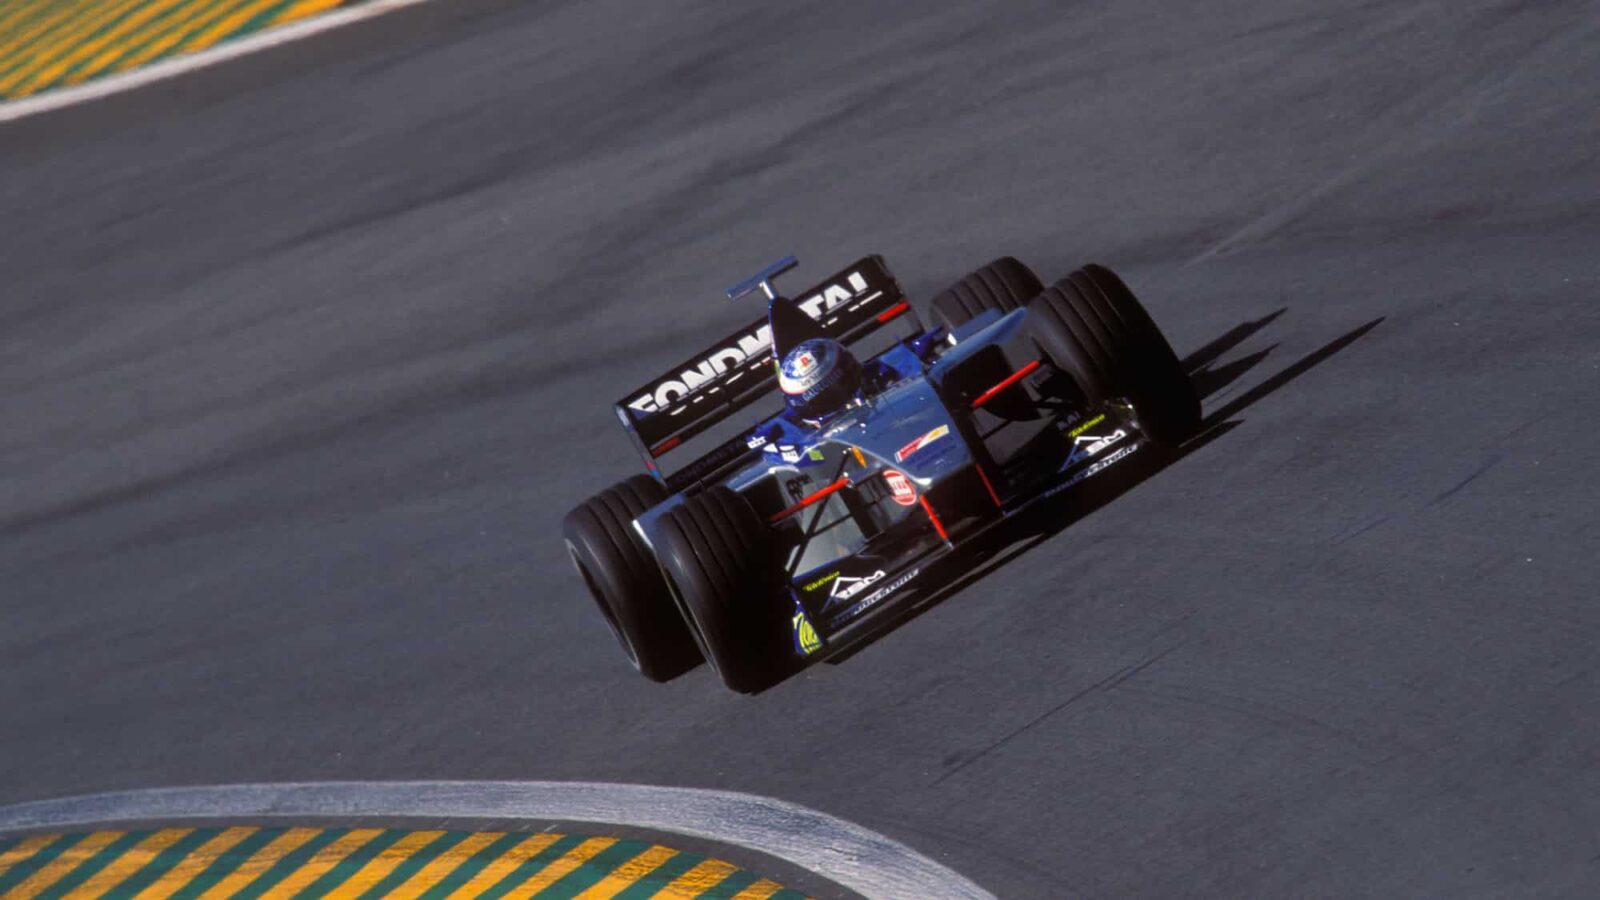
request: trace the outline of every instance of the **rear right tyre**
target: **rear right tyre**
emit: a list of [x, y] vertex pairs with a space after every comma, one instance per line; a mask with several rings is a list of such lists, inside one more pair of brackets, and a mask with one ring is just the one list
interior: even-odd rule
[[649, 680], [665, 682], [697, 666], [702, 658], [694, 639], [675, 604], [652, 554], [631, 524], [637, 516], [666, 499], [665, 489], [652, 477], [637, 474], [592, 497], [570, 511], [564, 519], [563, 528], [569, 556], [630, 663]]

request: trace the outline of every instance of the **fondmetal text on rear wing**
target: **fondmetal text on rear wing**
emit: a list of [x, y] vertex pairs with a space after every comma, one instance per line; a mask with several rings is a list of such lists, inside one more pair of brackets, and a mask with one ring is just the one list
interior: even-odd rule
[[[618, 415], [652, 474], [666, 482], [655, 460], [763, 396], [777, 385], [769, 320], [764, 316], [631, 392], [614, 406]], [[816, 322], [826, 335], [850, 345], [902, 314], [915, 315], [881, 256], [873, 255], [860, 259], [797, 297], [796, 305]], [[743, 434], [706, 453], [671, 479], [669, 487], [690, 472], [701, 472], [724, 456], [745, 450]]]

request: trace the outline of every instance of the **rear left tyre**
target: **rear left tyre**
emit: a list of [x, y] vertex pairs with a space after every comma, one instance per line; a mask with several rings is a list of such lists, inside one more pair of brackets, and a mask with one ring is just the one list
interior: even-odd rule
[[999, 258], [967, 275], [934, 298], [932, 308], [935, 320], [952, 330], [984, 312], [992, 310], [1006, 313], [1021, 307], [1041, 292], [1043, 286], [1036, 274], [1024, 264], [1011, 256]]
[[756, 693], [782, 680], [793, 667], [781, 594], [782, 574], [771, 530], [741, 494], [720, 484], [692, 497], [663, 515], [657, 536], [659, 562], [686, 618], [692, 622], [702, 653], [728, 688], [741, 693]]
[[665, 489], [650, 476], [637, 474], [584, 501], [568, 513], [563, 524], [566, 547], [572, 561], [629, 662], [647, 679], [663, 683], [698, 666], [702, 657], [685, 621], [681, 616], [651, 552], [631, 524], [637, 516], [666, 499]]

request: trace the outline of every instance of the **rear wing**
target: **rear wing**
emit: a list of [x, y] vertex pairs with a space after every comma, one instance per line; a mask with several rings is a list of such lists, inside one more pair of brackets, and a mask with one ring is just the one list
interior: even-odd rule
[[[698, 479], [747, 450], [743, 433], [712, 450], [669, 479], [661, 474], [655, 460], [765, 395], [777, 385], [770, 325], [765, 315], [634, 390], [615, 404], [616, 412], [651, 473], [673, 488]], [[795, 305], [817, 322], [824, 334], [846, 344], [860, 340], [911, 308], [880, 255], [861, 259], [797, 296]]]

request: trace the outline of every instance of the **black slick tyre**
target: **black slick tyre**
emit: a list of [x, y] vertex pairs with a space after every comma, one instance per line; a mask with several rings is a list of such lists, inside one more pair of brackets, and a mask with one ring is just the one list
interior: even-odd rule
[[1132, 402], [1141, 430], [1154, 441], [1176, 445], [1194, 433], [1200, 423], [1200, 405], [1196, 393], [1168, 342], [1137, 298], [1116, 274], [1101, 265], [1088, 265], [1057, 282], [1029, 303], [1035, 340], [1057, 368], [1069, 374], [1092, 404], [1120, 397]]
[[995, 260], [969, 274], [935, 297], [931, 304], [935, 321], [953, 329], [986, 311], [993, 310], [1005, 313], [1021, 307], [1044, 289], [1038, 277], [1027, 266], [1009, 255]]
[[774, 554], [770, 530], [743, 496], [720, 484], [692, 497], [664, 514], [659, 531], [658, 558], [686, 618], [692, 621], [702, 652], [727, 687], [740, 693], [756, 693], [783, 679], [791, 666], [779, 589], [782, 573]]
[[654, 478], [636, 474], [578, 505], [565, 516], [563, 527], [567, 551], [594, 600], [630, 662], [645, 678], [663, 683], [697, 666], [702, 658], [696, 644], [672, 597], [652, 554], [632, 526], [633, 519], [666, 498], [665, 490]]

